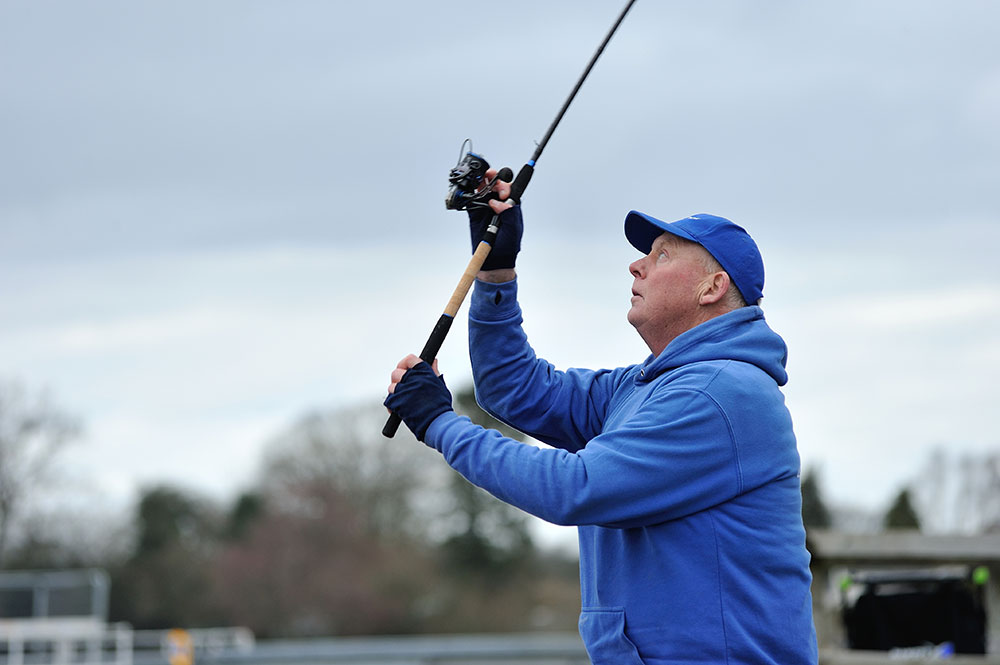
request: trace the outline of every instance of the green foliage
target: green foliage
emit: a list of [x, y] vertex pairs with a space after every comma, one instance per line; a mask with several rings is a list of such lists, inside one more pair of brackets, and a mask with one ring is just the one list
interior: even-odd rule
[[883, 522], [883, 526], [887, 529], [920, 529], [920, 521], [916, 511], [912, 504], [909, 489], [903, 489], [897, 495], [885, 516]]
[[143, 492], [138, 505], [136, 520], [138, 536], [135, 557], [140, 558], [174, 547], [195, 548], [201, 543], [213, 540], [216, 535], [215, 519], [206, 503], [179, 489], [166, 486], [158, 486]]
[[[452, 511], [445, 517], [459, 526], [457, 533], [444, 542], [442, 548], [446, 561], [456, 572], [490, 581], [497, 584], [523, 566], [531, 565], [535, 551], [525, 514], [470, 483], [458, 474], [453, 472], [449, 486], [449, 494], [453, 502]], [[455, 411], [468, 416], [473, 422], [487, 428], [498, 430], [508, 438], [524, 441], [524, 434], [508, 426], [482, 410], [476, 401], [473, 386], [454, 392]]]
[[802, 514], [804, 526], [808, 528], [829, 528], [832, 522], [830, 513], [822, 497], [817, 474], [814, 470], [808, 469], [804, 475], [801, 482], [802, 504]]
[[136, 507], [134, 522], [136, 537], [134, 548], [127, 560], [111, 567], [112, 581], [111, 614], [113, 619], [127, 621], [138, 629], [177, 626], [199, 627], [216, 624], [223, 617], [208, 600], [206, 594], [212, 583], [209, 566], [222, 533], [218, 512], [209, 502], [181, 489], [162, 485], [144, 490]]
[[260, 519], [264, 512], [264, 500], [261, 494], [254, 492], [243, 492], [237, 499], [229, 513], [225, 532], [227, 540], [240, 540], [246, 537], [251, 527]]
[[530, 565], [535, 551], [525, 515], [511, 506], [500, 501], [455, 473], [449, 486], [450, 494], [455, 503], [451, 518], [462, 527], [457, 533], [445, 541], [441, 547], [444, 562], [455, 572], [498, 584], [522, 566]]

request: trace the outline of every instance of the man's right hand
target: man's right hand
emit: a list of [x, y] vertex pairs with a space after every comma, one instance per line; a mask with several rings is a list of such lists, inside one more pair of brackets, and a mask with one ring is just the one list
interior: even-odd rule
[[[489, 204], [495, 213], [499, 214], [513, 206], [513, 202], [507, 200], [510, 195], [513, 183], [497, 179], [492, 188], [494, 192], [498, 195], [499, 199], [490, 199]], [[483, 180], [479, 188], [480, 192], [486, 185], [496, 177], [498, 170], [491, 168], [485, 172]]]
[[[500, 214], [500, 226], [497, 238], [482, 267], [482, 271], [497, 274], [504, 271], [505, 282], [513, 278], [506, 275], [512, 273], [520, 247], [523, 230], [523, 222], [519, 205], [515, 206], [506, 199], [510, 196], [511, 184], [497, 179], [492, 188], [500, 198], [489, 201], [489, 208], [478, 207], [469, 210], [471, 242], [473, 252], [477, 249], [494, 214]], [[497, 169], [489, 169], [484, 176], [484, 184], [496, 177]]]

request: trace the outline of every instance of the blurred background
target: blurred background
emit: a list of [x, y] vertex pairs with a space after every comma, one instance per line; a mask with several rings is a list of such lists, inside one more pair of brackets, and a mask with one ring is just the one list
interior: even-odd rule
[[[111, 615], [140, 626], [239, 624], [269, 636], [574, 628], [577, 608], [574, 531], [541, 524], [472, 489], [410, 435], [381, 439], [382, 399], [396, 360], [421, 348], [467, 261], [469, 243], [464, 214], [444, 210], [446, 176], [467, 137], [496, 166], [526, 162], [622, 5], [617, 2], [262, 2], [0, 1], [0, 561], [5, 568], [97, 566], [112, 571]], [[1000, 528], [1000, 450], [993, 379], [1000, 373], [1000, 282], [995, 269], [1000, 232], [1000, 49], [995, 42], [1000, 6], [988, 1], [755, 2], [637, 2], [545, 150], [524, 200], [526, 231], [518, 268], [526, 328], [538, 353], [559, 367], [609, 367], [643, 361], [648, 351], [627, 323], [633, 252], [621, 226], [630, 208], [670, 220], [703, 211], [726, 216], [747, 228], [763, 250], [767, 273], [763, 311], [789, 346], [787, 398], [798, 436], [810, 518], [817, 525], [870, 534], [893, 524], [935, 533], [979, 534]], [[465, 411], [477, 419], [461, 315], [439, 360]]]

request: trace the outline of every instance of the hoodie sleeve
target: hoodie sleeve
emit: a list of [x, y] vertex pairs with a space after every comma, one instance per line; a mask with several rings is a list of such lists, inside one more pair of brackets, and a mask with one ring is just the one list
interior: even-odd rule
[[497, 432], [479, 427], [451, 412], [438, 417], [429, 427], [425, 441], [442, 453], [449, 464], [469, 480], [503, 500], [545, 520], [561, 525], [596, 525], [624, 528], [657, 524], [697, 512], [734, 497], [742, 491], [737, 452], [728, 421], [710, 396], [700, 391], [672, 390], [651, 397], [620, 427], [592, 439], [586, 447], [576, 452], [536, 447], [505, 438]]
[[535, 355], [522, 328], [522, 313], [517, 301], [517, 280], [500, 284], [476, 282], [469, 314], [469, 347], [478, 403], [484, 410], [505, 423], [547, 444], [573, 452], [579, 450], [602, 430], [609, 402], [616, 386], [624, 373], [624, 369], [595, 371], [574, 369], [562, 372]]

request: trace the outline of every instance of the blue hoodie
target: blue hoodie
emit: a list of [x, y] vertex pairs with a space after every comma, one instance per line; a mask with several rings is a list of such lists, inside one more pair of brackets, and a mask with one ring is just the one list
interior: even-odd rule
[[747, 307], [719, 316], [678, 336], [658, 355], [640, 364], [612, 370], [557, 370], [534, 354], [522, 330], [515, 281], [501, 284], [476, 283], [470, 310], [470, 345], [478, 401], [492, 415], [554, 448], [540, 448], [503, 437], [450, 412], [435, 419], [424, 437], [459, 473], [503, 500], [552, 523], [578, 526], [582, 604], [580, 631], [593, 663], [618, 665], [704, 663], [799, 665], [818, 661], [811, 609], [809, 558], [802, 521], [798, 455], [791, 420], [778, 387], [787, 382], [785, 343], [767, 325], [759, 307]]

